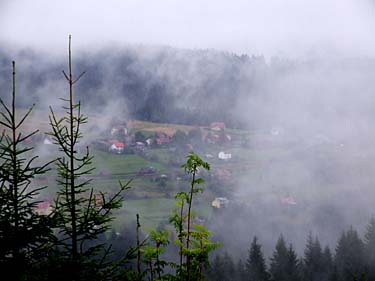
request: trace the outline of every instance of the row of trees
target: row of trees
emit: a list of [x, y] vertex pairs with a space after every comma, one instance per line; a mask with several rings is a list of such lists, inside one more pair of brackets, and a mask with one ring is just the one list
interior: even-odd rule
[[248, 251], [248, 255], [244, 262], [240, 261], [236, 264], [228, 253], [221, 255], [216, 255], [212, 262], [211, 267], [208, 271], [208, 280], [215, 281], [235, 280], [264, 281], [342, 281], [365, 280], [375, 280], [375, 220], [373, 216], [368, 224], [363, 240], [359, 236], [356, 230], [352, 228], [344, 232], [338, 240], [334, 255], [328, 246], [322, 248], [320, 241], [310, 233], [307, 239], [303, 256], [299, 259], [292, 244], [287, 244], [283, 236], [280, 236], [277, 242], [268, 267], [257, 237], [253, 238], [251, 245]]
[[[125, 183], [119, 182], [119, 190], [112, 195], [93, 189], [87, 175], [93, 171], [91, 156], [88, 146], [83, 154], [80, 146], [81, 128], [88, 120], [81, 112], [81, 103], [75, 101], [73, 94], [73, 86], [83, 76], [84, 72], [74, 79], [72, 72], [71, 40], [69, 36], [69, 72], [62, 71], [70, 88], [68, 98], [63, 98], [65, 114], [60, 117], [52, 107], [50, 113], [51, 136], [59, 151], [58, 157], [53, 161], [40, 165], [37, 156], [33, 156], [32, 148], [25, 145], [25, 141], [39, 131], [23, 135], [22, 126], [34, 108], [29, 109], [25, 115], [18, 117], [16, 99], [16, 69], [13, 61], [13, 90], [10, 106], [0, 99], [2, 107], [0, 123], [3, 129], [0, 139], [0, 273], [12, 280], [183, 280], [203, 280], [203, 268], [208, 264], [208, 254], [220, 244], [209, 240], [210, 233], [203, 225], [193, 224], [193, 198], [203, 189], [199, 186], [205, 181], [197, 175], [198, 169], [209, 170], [210, 166], [193, 153], [189, 154], [186, 162], [182, 167], [191, 177], [190, 187], [176, 194], [176, 209], [170, 218], [175, 230], [151, 230], [147, 237], [142, 237], [140, 220], [137, 214], [136, 243], [121, 253], [114, 253], [112, 246], [104, 237], [110, 230], [115, 210], [121, 207], [124, 191], [129, 188], [131, 181]], [[58, 191], [49, 215], [37, 213], [39, 193], [48, 187], [35, 186], [34, 179], [52, 169], [52, 164], [56, 164]], [[178, 259], [163, 260], [162, 255], [169, 242], [170, 234], [177, 236], [175, 242]]]

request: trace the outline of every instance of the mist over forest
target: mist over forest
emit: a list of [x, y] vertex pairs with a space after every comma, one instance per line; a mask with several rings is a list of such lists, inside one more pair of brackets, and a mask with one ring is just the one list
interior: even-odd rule
[[[356, 131], [359, 135], [368, 134], [372, 116], [371, 94], [373, 90], [372, 75], [375, 63], [371, 57], [338, 58], [324, 57], [304, 59], [291, 59], [280, 57], [271, 57], [267, 62], [264, 57], [245, 54], [236, 54], [211, 50], [190, 50], [162, 47], [134, 46], [120, 49], [108, 48], [95, 52], [83, 51], [76, 53], [75, 72], [87, 71], [86, 79], [77, 85], [78, 97], [84, 105], [96, 111], [100, 112], [112, 103], [123, 105], [121, 114], [126, 114], [130, 117], [148, 121], [187, 124], [206, 124], [219, 120], [225, 122], [228, 127], [261, 130], [268, 130], [273, 127], [283, 127], [294, 135], [323, 133], [336, 138], [344, 138]], [[19, 59], [21, 68], [19, 80], [20, 91], [27, 90], [28, 94], [21, 102], [22, 106], [35, 102], [42, 108], [49, 104], [62, 90], [61, 69], [63, 69], [63, 58], [28, 50], [16, 52], [12, 57]], [[5, 53], [1, 62], [2, 75], [7, 72], [11, 56]], [[2, 76], [2, 83], [8, 90], [11, 84]], [[337, 126], [345, 122], [346, 126]]]
[[[236, 247], [237, 241], [226, 240], [227, 231], [234, 230], [245, 243], [254, 234], [262, 238], [269, 254], [277, 237], [282, 233], [302, 250], [308, 231], [312, 231], [333, 247], [336, 237], [346, 228], [352, 225], [362, 229], [374, 211], [373, 170], [372, 161], [375, 151], [373, 125], [375, 114], [373, 101], [375, 60], [367, 57], [339, 59], [333, 58], [292, 59], [273, 57], [267, 61], [264, 57], [211, 50], [193, 50], [162, 47], [130, 46], [124, 49], [106, 48], [96, 52], [81, 51], [76, 54], [75, 72], [88, 71], [76, 88], [77, 96], [86, 112], [109, 118], [129, 120], [134, 119], [156, 122], [207, 126], [210, 122], [223, 121], [228, 128], [246, 129], [255, 134], [266, 134], [273, 138], [267, 143], [250, 142], [250, 148], [254, 150], [255, 166], [238, 176], [235, 185], [223, 194], [234, 199], [247, 197], [248, 203], [224, 214], [222, 220], [218, 220], [216, 235], [225, 243], [225, 247]], [[63, 58], [28, 50], [20, 50], [14, 57], [19, 61], [18, 92], [28, 93], [20, 101], [20, 106], [26, 107], [33, 103], [42, 111], [55, 102], [64, 90], [64, 82], [62, 78]], [[288, 209], [277, 203], [278, 196], [291, 194], [299, 199], [297, 207]], [[1, 57], [1, 84], [10, 89], [10, 83], [6, 80], [10, 59], [10, 55]], [[268, 150], [270, 154], [267, 161], [257, 160], [257, 151]], [[286, 152], [279, 156], [277, 148]], [[272, 135], [272, 130], [277, 130], [279, 135]], [[284, 212], [284, 219], [276, 216]]]
[[[204, 181], [204, 192], [197, 197], [192, 205], [197, 212], [195, 220], [212, 232], [212, 241], [223, 243], [198, 265], [200, 274], [207, 274], [208, 281], [248, 280], [248, 275], [240, 276], [243, 268], [249, 274], [250, 254], [260, 242], [266, 276], [251, 281], [320, 281], [337, 280], [351, 281], [364, 277], [375, 278], [375, 129], [375, 41], [373, 35], [375, 19], [375, 0], [259, 1], [238, 1], [234, 5], [224, 1], [190, 1], [185, 3], [169, 0], [152, 3], [140, 0], [137, 4], [126, 1], [112, 6], [83, 0], [77, 5], [69, 0], [52, 4], [38, 0], [33, 4], [17, 0], [12, 3], [0, 3], [0, 96], [6, 105], [13, 102], [12, 61], [16, 61], [17, 109], [23, 112], [35, 105], [26, 127], [40, 130], [36, 135], [22, 140], [35, 147], [32, 153], [40, 157], [37, 161], [48, 161], [62, 151], [53, 151], [49, 145], [58, 142], [50, 132], [50, 105], [60, 116], [62, 99], [66, 98], [68, 90], [67, 61], [66, 35], [73, 33], [73, 77], [85, 73], [74, 86], [74, 102], [78, 102], [89, 121], [81, 127], [83, 137], [79, 147], [70, 153], [82, 153], [84, 145], [89, 147], [94, 157], [91, 164], [97, 168], [78, 180], [94, 181], [93, 190], [106, 189], [110, 195], [118, 188], [118, 181], [134, 179], [134, 186], [126, 192], [124, 205], [115, 212], [116, 218], [111, 226], [89, 242], [104, 241], [123, 252], [135, 245], [145, 253], [147, 247], [139, 246], [138, 213], [143, 227], [140, 236], [149, 242], [155, 233], [147, 229], [167, 230], [170, 241], [179, 236], [176, 222], [170, 216], [179, 194], [192, 184], [181, 168], [193, 151], [212, 166], [210, 171], [193, 169]], [[14, 186], [5, 175], [8, 163], [2, 152], [10, 149], [5, 138], [0, 138], [0, 212], [9, 204], [2, 188]], [[275, 278], [275, 256], [282, 247], [288, 253], [285, 257], [292, 260], [299, 277]], [[58, 174], [53, 170], [32, 180], [48, 187], [37, 199], [52, 206], [53, 198], [58, 192], [56, 181]], [[313, 247], [330, 268], [319, 265], [315, 277], [308, 277], [308, 253]], [[171, 242], [161, 256], [176, 261], [183, 251]], [[151, 262], [159, 263], [159, 258], [152, 257], [142, 265], [143, 277], [155, 278]], [[136, 265], [134, 258], [122, 268], [134, 274]], [[0, 127], [14, 119], [5, 117], [9, 110], [0, 116]], [[162, 273], [178, 272], [176, 263]], [[4, 264], [0, 246], [0, 270]], [[141, 281], [139, 266], [135, 280]], [[222, 273], [220, 267], [237, 274]], [[4, 252], [4, 260], [13, 256]], [[186, 254], [185, 267], [191, 258]], [[4, 214], [0, 222], [8, 222]]]

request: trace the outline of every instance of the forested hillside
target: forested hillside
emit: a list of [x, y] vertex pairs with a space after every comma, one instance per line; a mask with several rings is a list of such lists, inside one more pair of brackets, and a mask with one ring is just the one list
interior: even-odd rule
[[[294, 130], [293, 134], [300, 135], [319, 132], [334, 135], [347, 136], [348, 132], [336, 125], [343, 122], [347, 123], [351, 130], [358, 130], [362, 133], [371, 122], [374, 115], [368, 102], [375, 88], [371, 74], [375, 69], [375, 61], [370, 59], [332, 58], [328, 59], [316, 57], [294, 60], [273, 57], [266, 61], [263, 56], [240, 55], [212, 50], [189, 50], [161, 47], [128, 46], [126, 47], [108, 47], [94, 51], [82, 52], [76, 55], [76, 71], [86, 71], [85, 79], [77, 87], [78, 97], [88, 110], [107, 115], [116, 111], [116, 115], [143, 120], [160, 122], [204, 125], [217, 121], [225, 122], [230, 128], [248, 128], [266, 130], [276, 127], [283, 127], [290, 130]], [[36, 102], [41, 108], [54, 102], [55, 97], [64, 90], [60, 77], [62, 66], [61, 57], [29, 50], [13, 51], [3, 53], [0, 64], [1, 83], [5, 90], [10, 88], [9, 81], [4, 80], [5, 74], [9, 69], [11, 55], [20, 61], [20, 89], [29, 92], [20, 102], [23, 106]]]

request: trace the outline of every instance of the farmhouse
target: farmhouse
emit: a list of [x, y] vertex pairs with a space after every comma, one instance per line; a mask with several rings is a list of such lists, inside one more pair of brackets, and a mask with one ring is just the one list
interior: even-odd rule
[[125, 144], [116, 140], [111, 140], [107, 142], [110, 144], [109, 151], [117, 154], [122, 154], [124, 152]]

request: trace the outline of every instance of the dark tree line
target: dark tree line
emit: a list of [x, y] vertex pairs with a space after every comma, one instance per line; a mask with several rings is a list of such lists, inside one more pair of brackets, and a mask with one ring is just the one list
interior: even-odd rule
[[[106, 49], [97, 53], [87, 53], [80, 55], [75, 64], [78, 72], [87, 70], [86, 78], [76, 85], [79, 98], [84, 106], [92, 108], [99, 112], [111, 101], [123, 101], [127, 106], [117, 115], [127, 114], [136, 119], [158, 122], [193, 124], [207, 124], [217, 121], [225, 122], [229, 127], [238, 127], [242, 125], [240, 120], [233, 113], [233, 108], [240, 99], [249, 93], [257, 82], [258, 76], [266, 69], [265, 60], [261, 57], [252, 57], [208, 50], [194, 51], [163, 48], [156, 51], [153, 56], [145, 56], [135, 49], [129, 48], [116, 52]], [[20, 75], [21, 89], [28, 89], [30, 94], [19, 102], [19, 106], [26, 106], [32, 102], [42, 101], [43, 97], [39, 94], [41, 90], [48, 89], [50, 84], [60, 81], [59, 72], [64, 63], [60, 59], [52, 58], [47, 62], [40, 53], [22, 52], [18, 54], [20, 60], [25, 61], [25, 73]], [[5, 69], [9, 62], [6, 56], [0, 62], [0, 77], [6, 77]], [[245, 78], [241, 73], [245, 71], [249, 73]], [[0, 81], [6, 86], [6, 81]], [[37, 61], [38, 68], [35, 67]], [[247, 90], [243, 91], [244, 86]]]
[[248, 250], [248, 255], [236, 263], [227, 252], [222, 255], [216, 255], [212, 260], [211, 267], [207, 270], [208, 280], [214, 281], [223, 280], [256, 281], [336, 281], [375, 280], [375, 219], [373, 216], [367, 226], [363, 239], [361, 239], [356, 230], [351, 227], [349, 230], [343, 232], [339, 238], [333, 254], [328, 246], [322, 247], [318, 238], [310, 233], [307, 239], [303, 255], [302, 257], [298, 257], [294, 249], [292, 244], [288, 244], [281, 235], [276, 244], [272, 256], [267, 264], [257, 237], [254, 237], [252, 242]]

